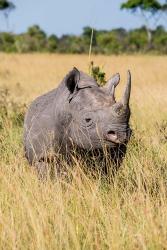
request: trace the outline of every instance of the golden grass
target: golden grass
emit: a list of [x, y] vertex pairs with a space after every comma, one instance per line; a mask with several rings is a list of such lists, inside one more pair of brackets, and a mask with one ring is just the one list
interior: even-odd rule
[[[119, 97], [126, 81], [126, 70], [131, 69], [133, 86], [131, 102], [132, 110], [131, 124], [134, 131], [134, 135], [129, 145], [127, 154], [120, 170], [111, 183], [101, 177], [94, 179], [84, 173], [78, 162], [72, 172], [73, 179], [69, 182], [62, 180], [49, 181], [41, 183], [29, 167], [23, 155], [22, 142], [22, 127], [17, 126], [7, 117], [0, 117], [0, 249], [107, 249], [167, 249], [167, 72], [166, 67], [167, 57], [153, 56], [92, 56], [95, 64], [102, 66], [108, 77], [115, 72], [121, 72], [122, 81], [118, 89], [118, 97]], [[37, 96], [57, 86], [66, 73], [74, 66], [88, 73], [88, 56], [70, 55], [36, 55], [12, 55], [0, 54], [0, 89], [5, 86], [10, 89], [12, 99], [19, 103], [29, 103]]]

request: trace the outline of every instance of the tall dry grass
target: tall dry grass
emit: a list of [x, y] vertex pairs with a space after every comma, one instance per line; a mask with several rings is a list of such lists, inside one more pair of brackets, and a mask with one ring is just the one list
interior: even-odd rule
[[[72, 178], [70, 182], [63, 179], [49, 180], [45, 183], [40, 182], [24, 158], [22, 143], [22, 122], [18, 119], [22, 119], [22, 111], [26, 109], [23, 104], [27, 104], [37, 96], [55, 87], [67, 72], [74, 66], [88, 72], [88, 57], [76, 55], [10, 55], [0, 54], [0, 163], [0, 249], [108, 249], [167, 249], [167, 72], [166, 67], [167, 57], [149, 56], [96, 56], [92, 58], [96, 64], [104, 67], [108, 77], [113, 73], [120, 71], [123, 80], [118, 89], [117, 97], [119, 97], [124, 86], [123, 82], [126, 80], [126, 70], [131, 68], [133, 85], [131, 103], [132, 110], [131, 123], [134, 133], [133, 137], [129, 145], [127, 154], [120, 170], [110, 183], [100, 176], [94, 178], [84, 172], [78, 161], [71, 172]], [[4, 89], [9, 89], [10, 93], [6, 93]]]

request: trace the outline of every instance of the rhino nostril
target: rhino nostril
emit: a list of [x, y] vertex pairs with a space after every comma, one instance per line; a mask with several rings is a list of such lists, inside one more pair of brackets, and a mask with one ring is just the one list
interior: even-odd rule
[[106, 136], [107, 140], [108, 140], [115, 143], [119, 143], [117, 133], [115, 131], [111, 130], [109, 131], [108, 131]]
[[111, 131], [108, 132], [108, 135], [116, 135], [116, 133], [115, 132], [111, 130]]

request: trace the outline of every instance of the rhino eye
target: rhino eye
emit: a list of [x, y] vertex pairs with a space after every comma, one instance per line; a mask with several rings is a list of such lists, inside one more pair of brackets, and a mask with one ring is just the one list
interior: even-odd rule
[[81, 126], [84, 128], [93, 128], [91, 127], [95, 126], [94, 114], [91, 112], [88, 112], [84, 113], [82, 117], [83, 117], [81, 122]]
[[91, 128], [94, 124], [93, 120], [91, 118], [87, 117], [88, 118], [84, 118], [82, 125], [84, 127]]

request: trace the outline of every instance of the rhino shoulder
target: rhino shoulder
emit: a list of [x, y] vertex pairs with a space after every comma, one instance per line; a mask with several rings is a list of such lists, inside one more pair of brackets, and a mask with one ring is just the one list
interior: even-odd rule
[[58, 89], [55, 89], [45, 94], [38, 97], [31, 103], [26, 115], [25, 120], [26, 125], [28, 128], [31, 124], [32, 119], [34, 116], [36, 117], [40, 114], [45, 110], [47, 109], [47, 107], [51, 105], [55, 99], [56, 98], [57, 90]]

